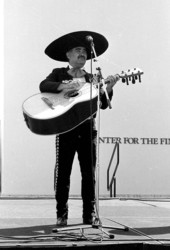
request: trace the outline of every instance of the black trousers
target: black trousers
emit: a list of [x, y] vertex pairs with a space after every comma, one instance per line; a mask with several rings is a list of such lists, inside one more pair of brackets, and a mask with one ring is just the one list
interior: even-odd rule
[[81, 183], [81, 192], [83, 204], [83, 218], [90, 218], [94, 212], [95, 196], [95, 176], [96, 154], [96, 142], [97, 132], [94, 123], [94, 119], [88, 120], [74, 129], [66, 133], [56, 136], [56, 155], [55, 178], [55, 189], [56, 207], [57, 217], [63, 217], [68, 218], [68, 203], [70, 184], [70, 179], [72, 167], [73, 162], [76, 151], [77, 152], [80, 168], [82, 178]]

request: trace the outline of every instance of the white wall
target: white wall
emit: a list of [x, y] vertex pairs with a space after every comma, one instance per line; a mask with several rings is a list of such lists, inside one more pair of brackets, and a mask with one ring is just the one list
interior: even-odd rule
[[[109, 49], [98, 59], [104, 76], [117, 73], [135, 67], [141, 68], [144, 72], [142, 83], [128, 86], [120, 82], [115, 87], [111, 110], [101, 111], [100, 127], [100, 137], [121, 137], [120, 152], [120, 165], [117, 175], [117, 190], [118, 194], [161, 195], [169, 195], [170, 163], [169, 149], [170, 145], [170, 83], [169, 59], [170, 49], [170, 32], [169, 28], [170, 18], [170, 0], [152, 0], [80, 0], [6, 0], [4, 14], [5, 21], [4, 28], [5, 32], [4, 39], [5, 50], [4, 75], [4, 82], [3, 139], [2, 144], [3, 148], [2, 157], [2, 195], [28, 195], [32, 194], [39, 195], [53, 195], [53, 174], [55, 162], [55, 136], [39, 136], [30, 132], [25, 125], [21, 107], [24, 100], [35, 93], [39, 92], [39, 84], [53, 69], [64, 65], [51, 59], [44, 54], [45, 47], [56, 38], [70, 32], [80, 30], [92, 30], [102, 34], [109, 40]], [[106, 194], [106, 171], [114, 145], [110, 143], [100, 143], [100, 188], [101, 194]], [[71, 185], [71, 194], [80, 194], [80, 177], [77, 159], [75, 159]], [[137, 144], [129, 143], [124, 138], [136, 138]], [[161, 138], [166, 138], [166, 143], [161, 144]], [[85, 70], [89, 71], [89, 64]], [[152, 140], [149, 138], [157, 138]]]

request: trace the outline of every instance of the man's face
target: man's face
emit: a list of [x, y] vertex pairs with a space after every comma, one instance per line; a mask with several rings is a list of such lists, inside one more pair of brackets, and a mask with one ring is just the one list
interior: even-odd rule
[[69, 60], [69, 62], [71, 66], [77, 68], [75, 67], [79, 68], [83, 67], [85, 65], [87, 57], [87, 53], [85, 48], [83, 47], [76, 47], [72, 49], [68, 52], [67, 51], [67, 56]]

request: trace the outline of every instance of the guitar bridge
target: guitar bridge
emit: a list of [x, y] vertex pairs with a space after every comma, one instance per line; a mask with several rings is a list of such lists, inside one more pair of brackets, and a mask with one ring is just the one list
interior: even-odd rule
[[53, 103], [47, 98], [45, 97], [40, 98], [45, 102], [48, 106], [49, 107], [52, 109], [54, 109]]

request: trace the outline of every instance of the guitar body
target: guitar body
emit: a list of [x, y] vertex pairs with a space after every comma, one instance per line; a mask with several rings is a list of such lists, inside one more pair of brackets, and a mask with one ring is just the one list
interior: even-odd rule
[[[93, 86], [91, 88], [89, 83], [84, 83], [79, 90], [75, 91], [71, 91], [56, 93], [39, 93], [32, 96], [25, 100], [22, 107], [25, 120], [28, 127], [32, 132], [41, 135], [46, 135], [59, 134], [67, 132], [73, 129], [85, 121], [97, 112], [97, 104], [98, 96], [97, 89]], [[48, 102], [47, 104], [43, 99], [47, 100]]]
[[[95, 86], [88, 83], [81, 83], [79, 89], [75, 91], [63, 91], [57, 94], [51, 93], [40, 93], [32, 96], [25, 100], [22, 107], [23, 109], [23, 114], [27, 125], [30, 130], [34, 133], [42, 135], [46, 135], [59, 134], [67, 132], [73, 129], [85, 121], [97, 112], [98, 91]], [[141, 76], [144, 72], [139, 69], [135, 67], [133, 70], [123, 71], [119, 76], [122, 80], [124, 82], [128, 85], [130, 80], [134, 84], [138, 79], [141, 83]]]

